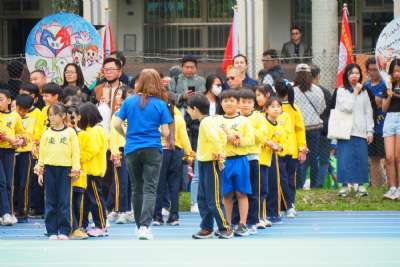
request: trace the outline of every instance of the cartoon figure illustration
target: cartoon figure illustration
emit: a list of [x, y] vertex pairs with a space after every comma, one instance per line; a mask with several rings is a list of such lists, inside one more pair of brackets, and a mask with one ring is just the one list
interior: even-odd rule
[[85, 61], [84, 52], [82, 48], [80, 47], [74, 47], [72, 50], [72, 54], [73, 62], [76, 64], [82, 66], [80, 67], [85, 67]]
[[91, 66], [92, 65], [96, 62], [98, 62], [98, 49], [96, 45], [89, 45], [86, 49], [85, 57], [87, 65], [87, 66]]

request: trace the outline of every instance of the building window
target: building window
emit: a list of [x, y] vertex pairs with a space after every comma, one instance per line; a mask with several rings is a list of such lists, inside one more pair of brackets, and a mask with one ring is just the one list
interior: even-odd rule
[[292, 25], [295, 25], [300, 27], [302, 31], [302, 40], [311, 47], [312, 41], [312, 1], [310, 0], [292, 0]]
[[232, 8], [236, 1], [234, 0], [163, 0], [159, 1], [151, 0], [145, 0], [144, 51], [145, 55], [159, 55], [180, 57], [184, 54], [191, 54], [200, 55], [204, 57], [222, 58], [229, 33], [233, 12]]
[[4, 0], [0, 2], [0, 6], [2, 3], [2, 7], [3, 13], [17, 13], [31, 11], [39, 11], [40, 9], [40, 0]]

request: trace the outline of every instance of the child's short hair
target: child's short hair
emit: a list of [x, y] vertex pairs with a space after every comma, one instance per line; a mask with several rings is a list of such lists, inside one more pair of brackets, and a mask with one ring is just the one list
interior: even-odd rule
[[221, 101], [228, 98], [235, 98], [238, 102], [240, 97], [239, 95], [239, 91], [237, 90], [231, 89], [226, 90], [222, 91], [221, 96]]
[[96, 125], [102, 121], [102, 117], [96, 106], [92, 103], [85, 103], [80, 106], [79, 107], [79, 115], [81, 116], [80, 120], [78, 124], [78, 127], [84, 130], [88, 127], [92, 127]]
[[267, 108], [273, 104], [274, 102], [278, 102], [279, 105], [282, 106], [282, 101], [280, 100], [281, 99], [275, 96], [271, 96], [273, 97], [270, 97], [267, 101], [265, 105], [265, 108]]
[[254, 91], [258, 91], [264, 95], [265, 96], [269, 95], [272, 96], [275, 94], [275, 93], [271, 85], [267, 84], [263, 85], [258, 85], [254, 87]]
[[189, 97], [187, 102], [187, 106], [193, 109], [194, 108], [196, 107], [199, 111], [200, 113], [204, 115], [208, 115], [209, 113], [210, 104], [206, 96], [201, 94], [196, 94], [194, 95]]
[[9, 91], [4, 89], [0, 89], [0, 94], [5, 95], [6, 98], [9, 99], [11, 98], [10, 92]]
[[39, 88], [38, 89], [37, 85], [30, 83], [22, 83], [19, 88], [19, 90], [23, 90], [29, 92], [29, 94], [34, 94], [36, 98], [37, 97], [40, 95]]
[[16, 106], [25, 110], [29, 110], [32, 106], [34, 102], [34, 99], [29, 95], [18, 95], [16, 98]]
[[253, 90], [249, 89], [241, 89], [239, 92], [239, 97], [242, 99], [250, 99], [254, 101], [256, 100], [256, 96]]
[[48, 116], [51, 110], [54, 115], [59, 115], [61, 116], [66, 114], [66, 109], [64, 105], [57, 103], [56, 104], [52, 104], [48, 109], [47, 112], [47, 114]]
[[80, 89], [79, 87], [75, 86], [65, 86], [67, 87], [63, 88], [63, 99], [67, 98], [69, 96], [73, 96], [77, 95], [77, 94]]
[[63, 102], [65, 106], [68, 102], [70, 102], [72, 103], [67, 106], [79, 106], [83, 101], [82, 97], [76, 95], [70, 96], [65, 97]]
[[61, 99], [62, 97], [62, 88], [57, 84], [53, 82], [49, 82], [51, 83], [46, 84], [43, 89], [43, 93], [48, 94], [54, 95], [58, 95], [58, 99]]

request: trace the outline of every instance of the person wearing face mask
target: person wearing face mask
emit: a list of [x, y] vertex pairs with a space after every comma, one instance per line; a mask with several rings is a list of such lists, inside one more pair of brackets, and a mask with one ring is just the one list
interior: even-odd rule
[[337, 159], [337, 174], [338, 182], [344, 185], [339, 191], [338, 195], [343, 197], [348, 195], [349, 191], [354, 190], [360, 196], [364, 196], [368, 194], [363, 184], [368, 183], [369, 176], [368, 169], [368, 144], [372, 144], [373, 138], [374, 128], [373, 111], [368, 93], [362, 85], [362, 72], [360, 66], [356, 64], [350, 64], [346, 66], [343, 76], [343, 87], [337, 89], [336, 105], [335, 108], [343, 112], [352, 114], [352, 127], [349, 140], [338, 139], [336, 153]]

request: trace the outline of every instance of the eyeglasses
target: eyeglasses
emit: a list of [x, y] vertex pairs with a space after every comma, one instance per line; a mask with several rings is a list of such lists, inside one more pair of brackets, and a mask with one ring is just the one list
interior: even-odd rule
[[237, 77], [231, 76], [230, 76], [226, 78], [228, 79], [226, 80], [233, 80]]
[[120, 69], [116, 68], [104, 68], [103, 71], [106, 72], [118, 71]]
[[78, 72], [70, 71], [66, 71], [65, 74], [76, 74]]

